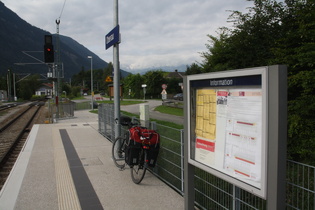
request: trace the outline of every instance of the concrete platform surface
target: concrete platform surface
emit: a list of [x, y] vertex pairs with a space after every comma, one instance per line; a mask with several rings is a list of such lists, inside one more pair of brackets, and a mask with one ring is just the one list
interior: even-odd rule
[[138, 185], [133, 183], [130, 176], [130, 170], [128, 166], [122, 172], [115, 166], [111, 158], [111, 149], [112, 143], [98, 133], [98, 128], [97, 115], [89, 113], [88, 111], [76, 111], [74, 119], [61, 120], [54, 124], [40, 125], [34, 126], [20, 155], [8, 179], [0, 193], [0, 208], [5, 210], [14, 209], [18, 210], [49, 209], [118, 209], [122, 210], [127, 209], [184, 209], [184, 198], [149, 172], [148, 171], [143, 181]]

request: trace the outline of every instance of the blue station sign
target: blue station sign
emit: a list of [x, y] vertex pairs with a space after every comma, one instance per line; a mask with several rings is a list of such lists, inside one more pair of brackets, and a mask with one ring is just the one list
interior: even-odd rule
[[120, 42], [120, 36], [119, 29], [119, 25], [118, 25], [113, 29], [105, 36], [105, 40], [106, 50], [111, 47], [111, 46]]

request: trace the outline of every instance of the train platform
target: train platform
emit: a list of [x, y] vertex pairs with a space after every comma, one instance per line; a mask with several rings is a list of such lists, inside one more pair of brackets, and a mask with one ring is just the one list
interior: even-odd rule
[[76, 111], [74, 119], [61, 120], [53, 124], [46, 124], [34, 125], [29, 135], [26, 143], [16, 162], [12, 171], [0, 193], [0, 209], [8, 210], [13, 209], [17, 210], [52, 209], [66, 210], [73, 209], [118, 209], [122, 210], [127, 209], [184, 209], [184, 198], [148, 171], [140, 185], [133, 183], [130, 176], [130, 170], [128, 166], [122, 172], [114, 164], [111, 158], [111, 149], [112, 143], [103, 136], [98, 133], [98, 123], [96, 114], [92, 114], [87, 111]]

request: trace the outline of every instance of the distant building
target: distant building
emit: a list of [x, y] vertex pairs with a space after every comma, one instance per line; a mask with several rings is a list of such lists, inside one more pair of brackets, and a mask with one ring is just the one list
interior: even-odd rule
[[184, 72], [178, 72], [177, 68], [174, 72], [170, 72], [166, 77], [167, 78], [174, 78], [183, 79], [183, 75], [184, 76], [187, 74]]
[[43, 83], [41, 87], [36, 91], [35, 95], [41, 96], [42, 95], [52, 95], [53, 91], [53, 84], [47, 83]]
[[7, 101], [8, 99], [7, 95], [7, 91], [5, 90], [0, 90], [0, 101]]

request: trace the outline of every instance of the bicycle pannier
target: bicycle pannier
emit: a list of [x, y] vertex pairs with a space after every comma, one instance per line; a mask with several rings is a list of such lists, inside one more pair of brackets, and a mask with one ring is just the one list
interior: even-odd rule
[[139, 164], [139, 155], [141, 150], [141, 146], [142, 146], [140, 143], [130, 140], [128, 145], [126, 145], [125, 150], [125, 162], [130, 166], [136, 165]]
[[133, 127], [129, 129], [130, 135], [130, 142], [136, 142], [133, 144], [140, 144], [140, 146], [145, 145], [149, 147], [147, 151], [147, 159], [146, 161], [150, 167], [154, 167], [156, 163], [160, 147], [160, 137], [158, 133], [154, 130], [152, 130], [142, 127]]
[[137, 142], [145, 144], [150, 145], [158, 144], [160, 140], [160, 136], [159, 135], [155, 130], [151, 130], [146, 128], [140, 127], [133, 127], [129, 129], [130, 135], [130, 139], [131, 139]]
[[149, 151], [148, 149], [147, 158], [147, 162], [150, 167], [154, 167], [156, 163], [159, 152], [160, 146], [161, 145], [157, 144], [155, 145], [151, 145]]

